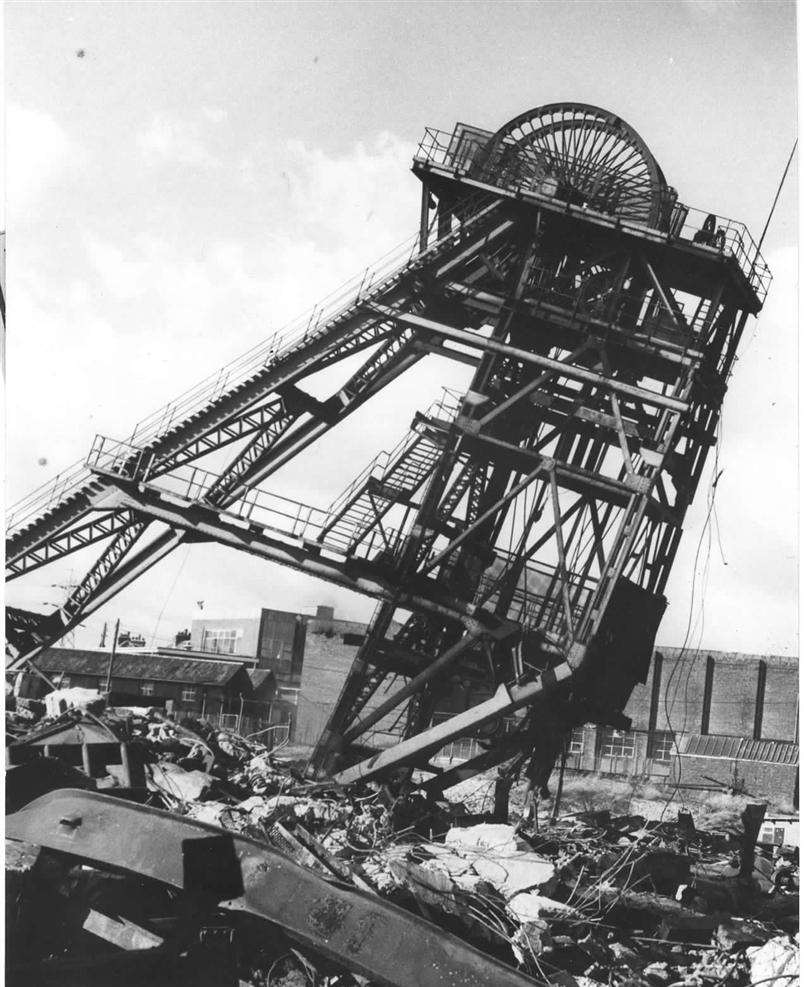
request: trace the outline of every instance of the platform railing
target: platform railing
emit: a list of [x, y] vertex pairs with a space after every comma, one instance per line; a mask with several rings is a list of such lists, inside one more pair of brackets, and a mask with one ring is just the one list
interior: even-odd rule
[[[678, 235], [683, 239], [734, 258], [760, 300], [764, 300], [772, 279], [770, 270], [745, 224], [734, 220], [692, 207], [687, 207], [687, 213]], [[714, 228], [711, 233], [705, 228], [708, 218]]]
[[[306, 312], [174, 399], [138, 423], [127, 440], [133, 446], [143, 447], [153, 442], [213, 400], [278, 360], [279, 356], [302, 344], [329, 322], [355, 305], [382, 291], [387, 284], [415, 263], [423, 262], [460, 234], [453, 230], [420, 252], [420, 231], [416, 232], [356, 276], [349, 279]], [[86, 459], [81, 459], [25, 496], [9, 508], [6, 519], [7, 537], [11, 536], [91, 480], [92, 472], [86, 468]], [[464, 218], [468, 221], [481, 206], [484, 196], [480, 195], [467, 204]], [[437, 216], [431, 222], [435, 229]]]
[[[685, 240], [718, 250], [723, 255], [733, 257], [760, 300], [764, 300], [772, 278], [768, 266], [744, 223], [676, 202], [671, 218], [669, 234], [672, 238]], [[536, 163], [534, 153], [501, 144], [509, 163], [506, 167], [484, 161], [485, 146], [482, 141], [485, 132], [468, 129], [447, 132], [428, 127], [417, 149], [415, 160], [464, 172], [474, 169], [483, 174], [483, 180], [510, 190], [517, 186], [516, 175], [525, 165], [531, 171]], [[711, 236], [701, 236], [705, 221], [711, 214], [716, 222]], [[574, 170], [581, 174], [585, 168], [590, 177], [595, 173], [594, 167], [575, 161]], [[630, 191], [650, 193], [650, 184], [646, 181]], [[534, 187], [527, 190], [540, 195], [540, 189]], [[518, 158], [520, 162], [519, 169], [513, 164]], [[668, 231], [658, 230], [667, 236]], [[551, 194], [542, 190], [541, 194]]]
[[[565, 617], [561, 583], [555, 576], [555, 569], [548, 564], [531, 561], [526, 565], [514, 591], [507, 613], [507, 617], [518, 622], [526, 629], [531, 627], [550, 632], [561, 633], [565, 631]], [[567, 573], [569, 594], [572, 601], [571, 612], [575, 622], [579, 620], [597, 582], [595, 578], [571, 571]], [[498, 603], [500, 582], [504, 577], [504, 571], [493, 575], [485, 575], [480, 579], [474, 602], [492, 608]], [[495, 554], [501, 562], [512, 562], [511, 554], [497, 548]]]
[[[402, 453], [408, 443], [412, 441], [414, 435], [413, 430], [409, 430], [390, 451], [383, 451], [377, 454], [366, 466], [347, 486], [330, 505], [328, 509], [330, 516], [338, 514], [370, 478], [381, 478], [387, 469]], [[459, 409], [462, 396], [458, 391], [448, 388], [442, 388], [442, 396], [431, 403], [424, 413], [425, 417], [432, 417], [436, 415], [451, 421]]]
[[79, 488], [90, 479], [91, 474], [86, 465], [86, 459], [82, 458], [41, 485], [9, 508], [6, 517], [6, 525], [7, 537], [19, 531], [28, 521], [45, 512], [49, 505], [60, 502], [66, 495]]
[[420, 235], [414, 234], [358, 275], [346, 281], [308, 311], [268, 337], [137, 424], [129, 438], [132, 443], [143, 445], [156, 439], [193, 413], [221, 395], [277, 361], [280, 356], [286, 354], [316, 335], [321, 328], [380, 288], [388, 278], [404, 270], [416, 258]]
[[[271, 491], [253, 488], [220, 513], [223, 517], [232, 517], [254, 523], [283, 537], [311, 541], [317, 540], [330, 516], [328, 511]], [[89, 472], [130, 479], [135, 478], [144, 483], [143, 474], [135, 474], [137, 456], [149, 456], [149, 452], [131, 444], [97, 435], [86, 462]], [[172, 494], [192, 503], [202, 503], [220, 480], [219, 474], [191, 465], [185, 465], [168, 474], [163, 474], [150, 484], [155, 491]], [[383, 532], [373, 531], [363, 540], [357, 554], [364, 558], [371, 558], [381, 551], [395, 550], [401, 536], [399, 530], [386, 528]], [[333, 538], [331, 542], [324, 536], [323, 546], [342, 553], [341, 539]], [[147, 469], [147, 461], [141, 464]]]
[[[315, 337], [332, 322], [353, 308], [379, 294], [410, 267], [424, 263], [429, 255], [436, 254], [459, 235], [457, 230], [453, 230], [421, 251], [421, 231], [416, 232], [355, 276], [346, 281], [314, 306], [255, 346], [137, 424], [128, 441], [141, 445], [154, 441], [196, 411], [205, 408], [213, 399], [250, 378]], [[465, 211], [464, 221], [471, 221], [480, 206], [470, 205]], [[479, 204], [484, 196], [472, 198], [473, 203]], [[437, 223], [437, 217], [432, 217], [433, 228]]]
[[[509, 191], [521, 190], [551, 198], [558, 192], [559, 178], [551, 169], [553, 163], [548, 152], [541, 154], [533, 149], [520, 146], [510, 141], [503, 141], [493, 147], [480, 143], [479, 133], [459, 132], [449, 133], [426, 127], [425, 135], [418, 147], [414, 160], [433, 165], [438, 165], [464, 173], [472, 172], [474, 177], [481, 181]], [[610, 184], [599, 181], [604, 173], [600, 167], [584, 158], [567, 153], [554, 163], [558, 170], [570, 168], [574, 176], [584, 178], [592, 196], [583, 208], [609, 215], [620, 205], [636, 205], [641, 197], [647, 210], [655, 189], [648, 177], [630, 176], [626, 188], [613, 172]], [[645, 227], [644, 221], [633, 217], [632, 222]]]

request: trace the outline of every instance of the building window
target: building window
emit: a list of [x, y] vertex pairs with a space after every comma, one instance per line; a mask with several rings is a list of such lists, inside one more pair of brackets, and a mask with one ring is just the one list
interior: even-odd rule
[[569, 755], [580, 755], [583, 753], [584, 743], [584, 731], [583, 727], [578, 727], [573, 729], [571, 733], [567, 750]]
[[652, 734], [650, 740], [649, 757], [655, 760], [667, 762], [671, 761], [673, 757], [675, 749], [675, 738], [673, 732], [661, 731], [657, 731]]
[[140, 691], [141, 695], [148, 696], [153, 696], [155, 693], [155, 686], [154, 682], [146, 681], [140, 682]]
[[611, 728], [607, 728], [603, 731], [601, 743], [601, 755], [612, 757], [633, 757], [635, 754], [635, 737], [633, 733], [621, 731]]
[[234, 654], [236, 651], [236, 643], [237, 631], [234, 629], [217, 629], [213, 630], [204, 630], [202, 641], [202, 650], [219, 654]]
[[183, 702], [195, 702], [197, 698], [197, 690], [195, 687], [185, 686], [182, 689], [181, 697]]
[[275, 637], [267, 637], [264, 643], [264, 653], [269, 659], [279, 661], [292, 661], [293, 643], [285, 638]]

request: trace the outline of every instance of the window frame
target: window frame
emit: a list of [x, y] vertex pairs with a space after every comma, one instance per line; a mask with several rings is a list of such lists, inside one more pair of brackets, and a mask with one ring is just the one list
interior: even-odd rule
[[572, 729], [569, 737], [567, 747], [567, 754], [570, 756], [581, 756], [584, 752], [584, 744], [585, 738], [584, 727], [576, 727]]
[[[201, 650], [213, 654], [227, 654], [232, 655], [237, 654], [237, 647], [238, 633], [237, 628], [204, 628], [202, 635], [202, 639]], [[231, 647], [224, 648], [220, 645], [224, 642]]]
[[622, 731], [614, 728], [606, 727], [603, 731], [600, 742], [600, 756], [621, 759], [628, 759], [636, 756], [636, 734], [632, 731]]
[[649, 758], [664, 763], [668, 763], [672, 761], [676, 745], [675, 734], [671, 731], [653, 731], [649, 738]]

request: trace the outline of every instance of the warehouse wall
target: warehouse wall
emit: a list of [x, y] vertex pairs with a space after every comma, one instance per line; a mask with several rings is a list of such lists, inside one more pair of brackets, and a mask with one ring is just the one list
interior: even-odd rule
[[[691, 651], [680, 654], [679, 649], [657, 648], [647, 684], [636, 685], [625, 711], [635, 730], [652, 729], [667, 731], [753, 737], [756, 722], [760, 727], [759, 739], [795, 740], [797, 736], [798, 667], [796, 659], [780, 656], [757, 656], [726, 652]], [[660, 673], [658, 690], [653, 686], [658, 664]], [[760, 666], [764, 664], [764, 690], [760, 681]]]
[[798, 732], [798, 664], [791, 659], [783, 663], [768, 664], [765, 686], [765, 698], [763, 710], [762, 736], [771, 739], [793, 741], [797, 740]]

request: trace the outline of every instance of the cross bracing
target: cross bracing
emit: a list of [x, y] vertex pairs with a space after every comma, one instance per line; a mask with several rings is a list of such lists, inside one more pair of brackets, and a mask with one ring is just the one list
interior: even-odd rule
[[[454, 777], [433, 765], [432, 756], [453, 738], [482, 731], [494, 738], [476, 770], [511, 757], [517, 734], [501, 736], [497, 727], [514, 712], [523, 732], [530, 730], [546, 696], [556, 696], [568, 720], [614, 722], [647, 660], [664, 606], [663, 593], [691, 500], [713, 443], [729, 373], [746, 319], [760, 310], [770, 275], [744, 226], [724, 219], [708, 243], [694, 212], [681, 204], [639, 136], [612, 114], [576, 104], [558, 104], [525, 114], [495, 134], [459, 125], [450, 136], [428, 131], [413, 164], [423, 186], [421, 224], [411, 250], [362, 277], [285, 336], [272, 338], [142, 424], [123, 443], [98, 436], [87, 459], [11, 511], [6, 574], [12, 580], [96, 543], [101, 553], [62, 607], [50, 615], [10, 614], [8, 637], [12, 668], [18, 668], [182, 544], [211, 540], [377, 598], [376, 612], [311, 762], [311, 772], [348, 781], [422, 769], [431, 793]], [[468, 366], [472, 376], [466, 392], [446, 394], [416, 417], [395, 448], [376, 457], [329, 506], [301, 504], [264, 483], [369, 400], [381, 410], [383, 389], [432, 353]], [[363, 361], [325, 400], [311, 396], [306, 380], [361, 353]], [[396, 741], [377, 748], [378, 729]]]

